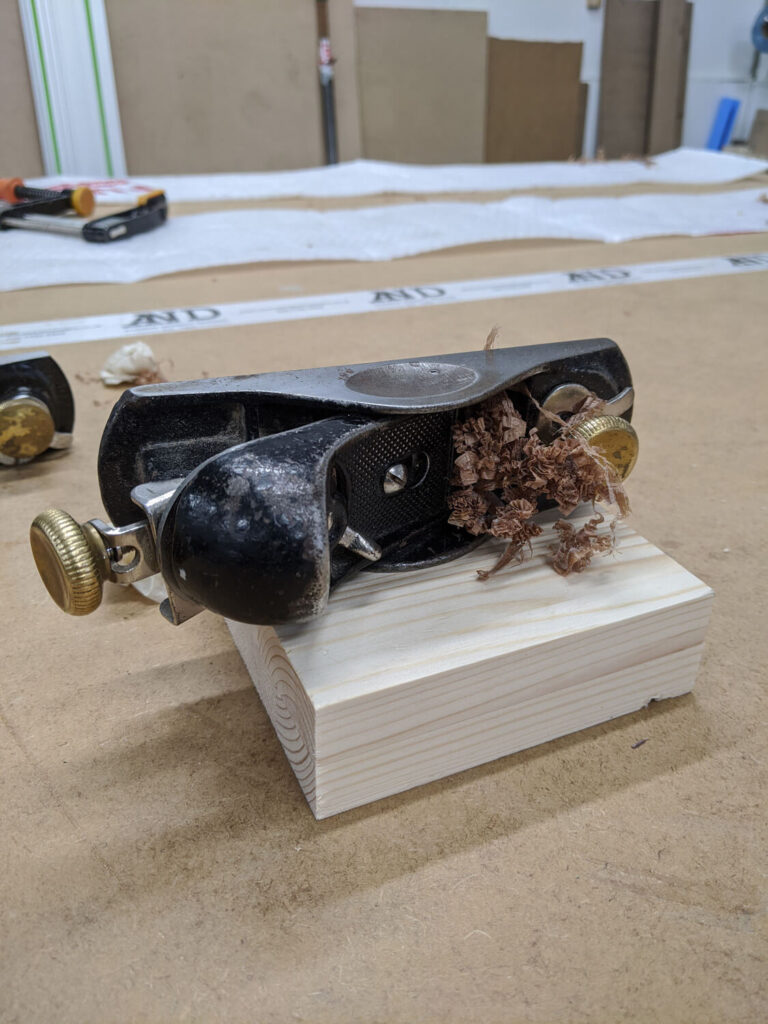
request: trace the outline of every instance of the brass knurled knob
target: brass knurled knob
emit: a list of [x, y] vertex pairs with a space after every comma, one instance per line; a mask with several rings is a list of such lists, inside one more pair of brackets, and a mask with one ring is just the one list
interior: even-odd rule
[[603, 415], [587, 420], [575, 427], [573, 433], [585, 440], [600, 452], [614, 468], [622, 480], [628, 476], [634, 467], [637, 460], [639, 448], [639, 439], [635, 430], [629, 422], [621, 417], [608, 415]]
[[102, 562], [105, 552], [99, 550], [98, 534], [87, 524], [81, 525], [65, 511], [51, 508], [35, 517], [30, 529], [30, 543], [37, 568], [49, 593], [57, 605], [71, 615], [86, 615], [95, 610], [101, 602], [104, 573]]
[[11, 460], [27, 460], [41, 454], [49, 448], [55, 432], [55, 424], [49, 408], [44, 402], [28, 394], [19, 394], [0, 402], [0, 453]]

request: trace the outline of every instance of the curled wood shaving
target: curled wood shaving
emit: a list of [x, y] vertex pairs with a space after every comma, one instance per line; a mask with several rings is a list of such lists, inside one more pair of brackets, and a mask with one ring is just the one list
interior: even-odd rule
[[577, 530], [567, 520], [559, 520], [553, 527], [559, 534], [558, 543], [551, 549], [554, 556], [552, 564], [556, 572], [564, 576], [585, 571], [595, 553], [609, 552], [615, 550], [615, 517], [609, 524], [609, 534], [597, 535], [597, 529], [604, 521], [603, 515], [598, 513]]
[[559, 432], [549, 444], [542, 441], [535, 428], [526, 436], [526, 423], [507, 394], [498, 395], [482, 404], [476, 413], [453, 427], [455, 458], [449, 522], [476, 536], [488, 534], [509, 541], [497, 563], [490, 570], [477, 573], [484, 580], [510, 563], [523, 561], [534, 537], [541, 535], [542, 527], [532, 520], [542, 502], [553, 503], [567, 516], [582, 502], [599, 503], [616, 509], [607, 534], [597, 535], [597, 527], [605, 521], [599, 513], [578, 530], [563, 520], [554, 525], [560, 539], [553, 549], [553, 568], [562, 575], [584, 571], [594, 554], [615, 549], [615, 522], [630, 511], [626, 492], [613, 466], [589, 443], [572, 432], [579, 423], [600, 413], [605, 404], [595, 396], [588, 396], [568, 422], [549, 412], [544, 414], [557, 425]]
[[484, 351], [490, 351], [493, 347], [496, 341], [500, 331], [498, 324], [497, 326], [492, 327], [486, 339], [484, 346]]

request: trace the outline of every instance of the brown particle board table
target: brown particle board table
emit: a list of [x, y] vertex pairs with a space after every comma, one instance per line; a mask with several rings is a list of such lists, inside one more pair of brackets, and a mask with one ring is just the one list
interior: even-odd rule
[[[308, 808], [223, 622], [207, 613], [174, 630], [137, 594], [111, 589], [98, 613], [79, 621], [57, 612], [35, 574], [25, 535], [33, 515], [53, 503], [84, 519], [101, 513], [95, 469], [97, 443], [116, 393], [98, 383], [97, 372], [116, 341], [62, 346], [52, 350], [73, 383], [77, 401], [76, 446], [65, 458], [0, 473], [2, 616], [0, 783], [3, 810], [1, 898], [0, 1017], [6, 1022], [293, 1021], [650, 1021], [759, 1020], [768, 1017], [766, 884], [766, 600], [766, 363], [768, 359], [768, 272], [660, 283], [163, 336], [151, 342], [169, 377], [176, 379], [466, 350], [500, 324], [502, 345], [607, 335], [621, 343], [634, 372], [642, 456], [630, 483], [635, 527], [716, 590], [715, 609], [695, 693], [319, 823]], [[608, 246], [592, 243], [494, 245], [379, 264], [305, 264], [198, 271], [126, 286], [80, 286], [1, 294], [0, 320], [12, 322], [649, 261], [768, 250], [768, 235], [654, 240]]]

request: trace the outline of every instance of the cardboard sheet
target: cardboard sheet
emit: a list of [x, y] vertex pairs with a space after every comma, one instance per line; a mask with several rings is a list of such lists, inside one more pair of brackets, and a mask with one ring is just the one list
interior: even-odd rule
[[149, 170], [176, 173], [304, 167], [324, 163], [317, 67], [315, 10], [302, 0], [218, 0], [215, 8], [203, 0], [130, 0], [105, 0], [128, 171], [140, 175]]
[[482, 11], [357, 8], [355, 14], [357, 33], [358, 74], [363, 155], [371, 159], [434, 163], [479, 162], [483, 159], [487, 53], [487, 14]]
[[655, 43], [653, 55], [653, 77], [649, 108], [649, 120], [646, 152], [651, 154], [663, 152], [681, 144], [685, 102], [693, 4], [690, 0], [659, 0]]
[[0, 130], [0, 177], [30, 177], [44, 173], [33, 97], [31, 89], [18, 3], [2, 3], [0, 7], [0, 95], [6, 98]]
[[610, 160], [626, 154], [641, 154], [646, 151], [650, 102], [653, 82], [653, 57], [658, 19], [658, 0], [606, 0], [601, 51], [601, 70], [597, 136], [599, 145]]
[[[54, 608], [34, 573], [26, 536], [31, 517], [53, 503], [83, 518], [101, 514], [95, 467], [98, 440], [115, 397], [97, 378], [116, 341], [55, 348], [77, 394], [75, 446], [67, 457], [0, 474], [3, 662], [0, 672], [1, 913], [0, 1018], [25, 1024], [176, 1021], [441, 1022], [764, 1020], [768, 1017], [765, 853], [768, 781], [765, 603], [766, 274], [755, 273], [433, 307], [193, 332], [151, 340], [171, 379], [467, 350], [498, 323], [505, 345], [607, 335], [619, 341], [633, 369], [642, 455], [629, 484], [634, 526], [714, 588], [717, 600], [695, 693], [318, 824], [312, 817], [223, 623], [207, 613], [174, 630], [137, 594], [113, 589], [93, 617], [70, 619]], [[503, 246], [414, 258], [406, 264], [339, 263], [200, 271], [136, 284], [69, 287], [3, 294], [0, 320], [14, 322], [346, 291], [423, 281], [462, 280], [768, 250], [768, 233], [758, 236], [538, 246]]]
[[581, 71], [583, 47], [581, 43], [553, 43], [490, 38], [488, 42], [488, 87], [485, 141], [485, 159], [490, 162], [566, 160], [581, 156], [583, 131]]
[[672, 4], [664, 0], [647, 0], [606, 0], [601, 55], [601, 84], [599, 101], [598, 144], [608, 158], [659, 151], [670, 146], [679, 145], [685, 101], [687, 64], [693, 5], [675, 0]]

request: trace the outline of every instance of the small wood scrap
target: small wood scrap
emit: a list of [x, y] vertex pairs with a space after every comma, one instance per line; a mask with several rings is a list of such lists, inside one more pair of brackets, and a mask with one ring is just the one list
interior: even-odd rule
[[[550, 413], [546, 414], [559, 426], [559, 432], [550, 443], [543, 442], [535, 428], [527, 434], [527, 424], [506, 392], [484, 402], [474, 414], [452, 428], [456, 454], [452, 484], [454, 489], [449, 496], [450, 522], [475, 536], [488, 535], [508, 540], [507, 546], [493, 568], [477, 573], [484, 580], [511, 563], [520, 564], [530, 550], [531, 540], [542, 533], [542, 526], [533, 520], [542, 503], [555, 504], [565, 517], [585, 501], [615, 509], [606, 533], [598, 534], [598, 528], [605, 520], [600, 512], [577, 530], [564, 519], [553, 525], [559, 539], [551, 548], [553, 569], [562, 576], [585, 571], [595, 554], [615, 550], [615, 523], [629, 512], [629, 502], [621, 480], [612, 465], [594, 447], [573, 432], [576, 426], [600, 413], [605, 404], [593, 395], [586, 398], [568, 422]], [[489, 348], [495, 337], [495, 328], [485, 346]]]
[[107, 386], [136, 385], [165, 382], [167, 378], [163, 374], [151, 348], [144, 341], [137, 341], [124, 345], [108, 358], [100, 372], [101, 381]]

